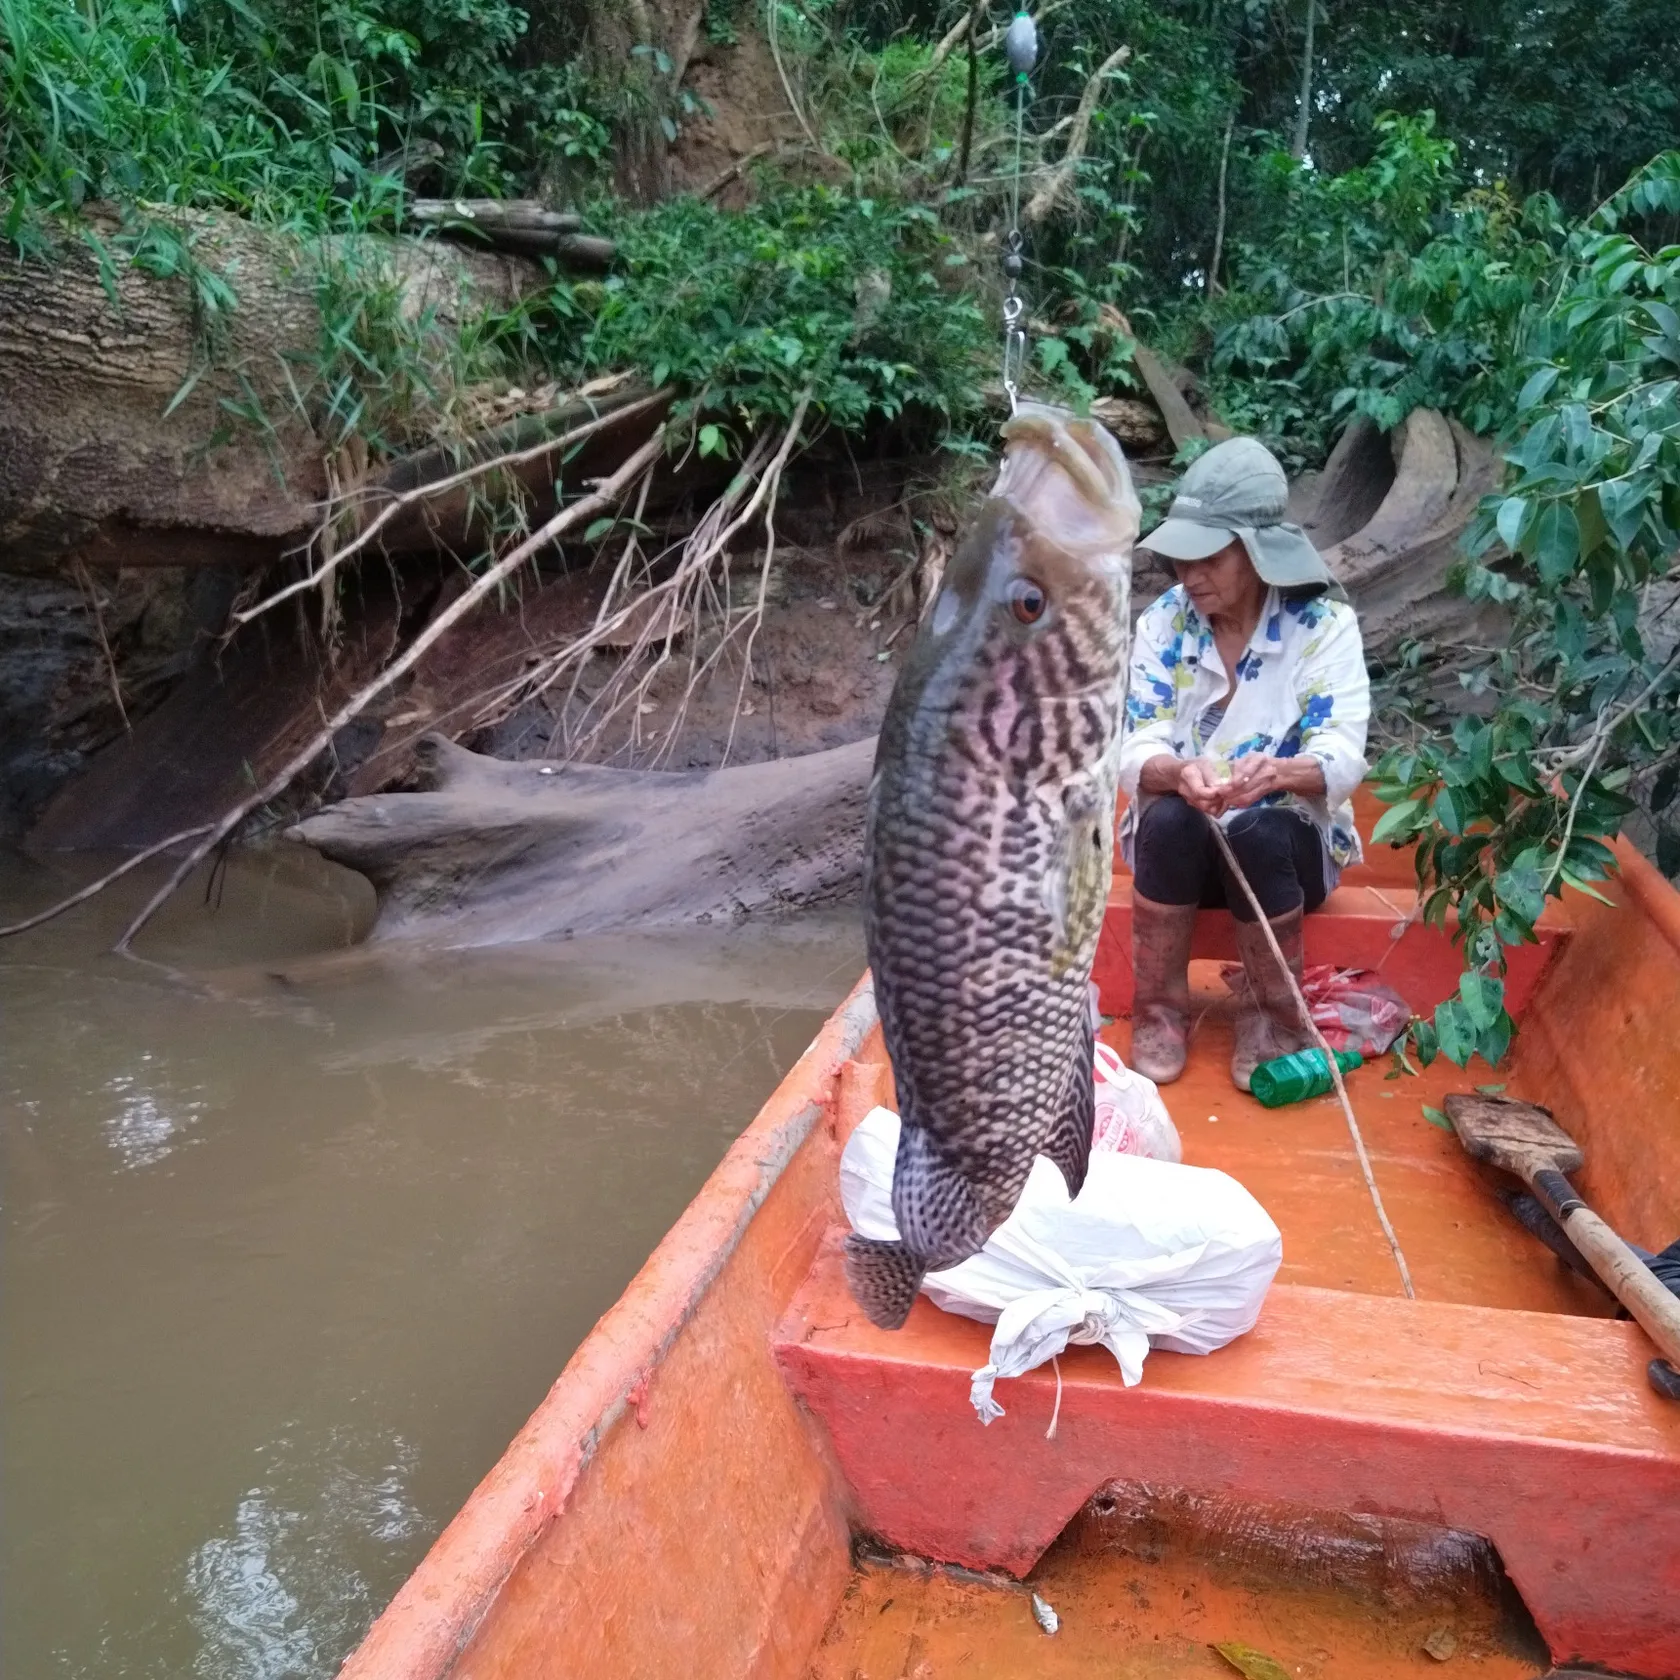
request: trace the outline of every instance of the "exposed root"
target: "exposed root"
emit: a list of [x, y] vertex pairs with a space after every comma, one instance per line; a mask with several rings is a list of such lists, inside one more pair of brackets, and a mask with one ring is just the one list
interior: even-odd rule
[[[566, 758], [586, 757], [615, 722], [629, 713], [632, 747], [642, 746], [640, 724], [652, 685], [673, 657], [678, 640], [687, 635], [690, 663], [684, 689], [646, 764], [655, 768], [672, 753], [694, 696], [745, 630], [747, 646], [737, 717], [751, 669], [751, 652], [763, 615], [775, 539], [770, 517], [784, 470], [800, 437], [813, 393], [805, 391], [778, 440], [765, 435], [754, 441], [734, 478], [687, 537], [669, 574], [654, 581], [651, 575], [666, 556], [644, 557], [635, 521], [590, 627], [520, 674], [479, 697], [471, 726], [483, 727], [565, 686], [550, 750]], [[762, 516], [766, 519], [767, 547], [752, 605], [737, 607], [732, 599], [727, 554], [732, 542]], [[582, 679], [593, 653], [627, 645], [629, 649], [606, 683], [578, 709]], [[707, 619], [722, 626], [708, 650], [701, 645]]]
[[118, 671], [104, 622], [103, 609], [95, 584], [84, 562], [78, 556], [73, 568], [79, 587], [87, 600], [104, 661], [113, 699], [125, 732], [132, 733], [132, 727], [122, 695]]
[[500, 454], [413, 489], [390, 496], [374, 517], [346, 542], [334, 541], [335, 529], [356, 502], [372, 492], [356, 492], [328, 498], [310, 542], [319, 559], [304, 576], [230, 615], [230, 627], [240, 627], [294, 596], [327, 584], [334, 571], [363, 551], [399, 514], [498, 472], [510, 470], [568, 448], [633, 415], [666, 404], [673, 393], [665, 388], [537, 444]]
[[200, 863], [255, 811], [276, 799], [328, 748], [339, 731], [418, 663], [445, 634], [496, 591], [538, 551], [617, 503], [656, 461], [666, 442], [666, 425], [662, 422], [649, 440], [589, 494], [558, 511], [550, 520], [495, 561], [459, 596], [435, 616], [402, 653], [368, 683], [351, 695], [308, 741], [268, 781], [215, 822], [185, 830], [135, 854], [116, 869], [57, 904], [20, 923], [0, 929], [0, 937], [37, 926], [90, 897], [143, 862], [190, 840], [195, 842], [168, 879], [127, 926], [113, 949], [125, 954], [136, 936]]
[[[765, 476], [765, 547], [754, 603], [749, 616], [749, 628], [740, 683], [720, 767], [727, 765], [741, 711], [746, 685], [752, 674], [752, 656], [763, 621], [764, 608], [775, 548], [774, 513], [781, 475], [786, 465], [810, 400], [811, 393], [808, 388], [801, 398], [777, 454]], [[731, 625], [727, 628], [719, 651], [736, 627]], [[686, 709], [688, 698], [686, 693], [682, 707]]]
[[771, 0], [766, 9], [767, 38], [778, 75], [789, 103], [790, 109], [811, 146], [821, 154], [824, 150], [805, 114], [802, 103], [796, 95], [783, 60], [778, 36], [776, 0]]
[[[528, 669], [457, 710], [470, 727], [488, 724], [564, 685], [567, 698], [557, 725], [567, 757], [585, 756], [628, 709], [632, 714], [632, 741], [641, 744], [635, 722], [648, 707], [648, 691], [686, 636], [689, 646], [687, 681], [652, 750], [649, 766], [656, 766], [673, 751], [691, 703], [715, 668], [734, 650], [741, 651], [742, 673], [723, 761], [728, 762], [763, 620], [776, 553], [774, 511], [785, 470], [801, 440], [813, 395], [804, 391], [784, 429], [755, 439], [735, 476], [682, 544], [667, 575], [657, 576], [667, 555], [644, 553], [642, 515], [669, 430], [665, 423], [607, 479], [501, 554], [372, 679], [344, 701], [273, 775], [215, 821], [184, 830], [134, 854], [98, 880], [24, 921], [0, 929], [0, 937], [32, 928], [85, 901], [154, 856], [186, 847], [172, 873], [125, 928], [113, 949], [122, 953], [193, 871], [260, 809], [278, 799], [331, 745], [341, 730], [408, 673], [450, 630], [506, 584], [533, 554], [635, 496], [627, 534], [592, 625]], [[395, 512], [521, 457], [505, 455], [394, 499], [355, 538], [326, 554], [310, 575], [244, 610], [238, 621], [247, 622], [280, 601], [329, 581], [331, 571], [367, 545]], [[728, 555], [737, 538], [762, 519], [765, 540], [750, 601], [741, 605], [731, 597]], [[580, 679], [593, 653], [628, 649], [605, 685], [578, 709]], [[547, 453], [596, 429], [603, 419], [519, 455]], [[644, 409], [666, 399], [662, 392], [633, 406]]]
[[914, 575], [916, 617], [918, 621], [925, 618], [939, 592], [947, 565], [955, 549], [954, 535], [943, 531], [936, 522], [928, 530], [916, 559]]
[[133, 854], [122, 863], [67, 897], [20, 921], [0, 927], [0, 938], [20, 934], [54, 919], [93, 897], [150, 859], [209, 832], [216, 825], [205, 823], [176, 833]]

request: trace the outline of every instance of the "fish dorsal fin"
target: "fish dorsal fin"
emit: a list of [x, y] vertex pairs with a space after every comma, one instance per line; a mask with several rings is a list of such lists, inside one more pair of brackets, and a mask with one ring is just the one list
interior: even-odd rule
[[1078, 1195], [1084, 1183], [1090, 1156], [1095, 1118], [1094, 1029], [1087, 1014], [1061, 1110], [1051, 1125], [1039, 1151], [1056, 1166], [1064, 1178], [1070, 1198]]

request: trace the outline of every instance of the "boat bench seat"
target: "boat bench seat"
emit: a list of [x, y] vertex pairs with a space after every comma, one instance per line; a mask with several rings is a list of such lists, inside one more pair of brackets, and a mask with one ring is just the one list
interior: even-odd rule
[[[1418, 904], [1412, 850], [1373, 843], [1370, 837], [1384, 810], [1369, 782], [1360, 785], [1353, 800], [1355, 823], [1363, 839], [1363, 859], [1343, 870], [1340, 885], [1304, 923], [1305, 964], [1380, 970], [1416, 1012], [1427, 1012], [1456, 992], [1463, 969], [1462, 954], [1447, 932], [1413, 922], [1396, 941], [1394, 936]], [[1116, 1018], [1130, 1014], [1134, 989], [1131, 959], [1133, 878], [1116, 847], [1113, 883], [1093, 970], [1104, 1012]], [[1549, 901], [1538, 928], [1539, 944], [1508, 950], [1507, 1005], [1519, 1019], [1539, 980], [1569, 935], [1569, 918], [1556, 901]], [[1204, 911], [1198, 915], [1191, 959], [1238, 962], [1233, 916], [1227, 911]], [[1127, 803], [1123, 795], [1117, 803], [1117, 825], [1123, 819]]]
[[869, 1324], [847, 1293], [835, 1231], [774, 1333], [774, 1351], [788, 1385], [826, 1433], [855, 1503], [855, 1527], [909, 1553], [965, 1566], [1025, 1574], [1091, 1495], [1115, 1480], [1312, 1509], [1403, 1517], [1487, 1536], [1556, 1657], [1612, 1651], [1637, 1674], [1680, 1674], [1680, 1550], [1663, 1543], [1680, 1508], [1680, 1409], [1653, 1396], [1644, 1377], [1650, 1346], [1629, 1322], [1274, 1285], [1256, 1329], [1212, 1358], [1153, 1352], [1140, 1386], [1128, 1390], [1106, 1349], [1072, 1348], [1059, 1360], [1063, 1387], [1054, 1438], [1048, 1436], [1058, 1381], [1049, 1365], [995, 1389], [1006, 1416], [982, 1427], [969, 1402], [970, 1374], [988, 1360], [989, 1327], [941, 1312], [919, 1297], [903, 1330], [885, 1333]]
[[[1463, 969], [1463, 955], [1446, 931], [1407, 920], [1417, 904], [1416, 891], [1400, 886], [1353, 882], [1340, 885], [1304, 923], [1305, 962], [1309, 966], [1324, 964], [1348, 968], [1378, 969], [1416, 1011], [1425, 1012], [1456, 992]], [[1114, 877], [1093, 970], [1104, 1012], [1115, 1017], [1130, 1014], [1134, 989], [1131, 959], [1133, 882], [1128, 874]], [[1568, 919], [1550, 903], [1538, 926], [1539, 943], [1508, 950], [1507, 1005], [1519, 1018], [1542, 974], [1568, 935]], [[1225, 909], [1198, 913], [1191, 958], [1238, 962], [1234, 916]]]

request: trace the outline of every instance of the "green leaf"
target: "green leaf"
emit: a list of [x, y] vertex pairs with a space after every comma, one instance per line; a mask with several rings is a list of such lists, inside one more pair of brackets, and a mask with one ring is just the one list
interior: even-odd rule
[[1439, 1041], [1437, 1032], [1432, 1022], [1418, 1017], [1411, 1023], [1410, 1034], [1417, 1051], [1419, 1061], [1424, 1068], [1431, 1065], [1439, 1053]]
[[1477, 1042], [1477, 1051], [1490, 1066], [1497, 1066], [1507, 1051], [1513, 1037], [1515, 1024], [1508, 1012], [1501, 1010], [1495, 1020], [1479, 1034]]
[[1560, 370], [1557, 366], [1547, 366], [1536, 370], [1525, 382], [1517, 400], [1518, 411], [1530, 409], [1543, 400], [1557, 380]]
[[1656, 834], [1656, 863], [1660, 872], [1671, 879], [1680, 873], [1680, 833], [1664, 825], [1659, 825]]
[[1451, 788], [1443, 787], [1432, 802], [1432, 812], [1436, 820], [1453, 836], [1462, 834], [1465, 824]]
[[1459, 993], [1471, 1023], [1478, 1032], [1485, 1032], [1498, 1018], [1502, 1011], [1504, 990], [1503, 983], [1498, 977], [1466, 971], [1460, 978]]
[[707, 424], [700, 429], [698, 442], [699, 453], [703, 458], [713, 454], [722, 455], [726, 453], [726, 447], [721, 429], [717, 424]]
[[1500, 505], [1497, 516], [1496, 525], [1500, 539], [1513, 554], [1518, 551], [1531, 506], [1525, 498], [1513, 496], [1505, 499]]
[[1466, 1067], [1475, 1050], [1477, 1034], [1472, 1027], [1463, 1004], [1456, 999], [1448, 999], [1437, 1005], [1434, 1020], [1440, 1052], [1459, 1067]]
[[1240, 1642], [1227, 1642], [1214, 1645], [1214, 1649], [1227, 1663], [1247, 1680], [1294, 1680], [1286, 1667], [1270, 1656]]
[[1614, 901], [1569, 867], [1564, 865], [1559, 871], [1560, 879], [1566, 884], [1603, 904], [1614, 907]]
[[1449, 1117], [1440, 1109], [1430, 1104], [1421, 1104], [1421, 1111], [1424, 1118], [1433, 1126], [1450, 1133], [1455, 1129]]
[[1578, 524], [1580, 553], [1584, 556], [1591, 556], [1605, 540], [1608, 530], [1596, 489], [1588, 487], [1576, 498], [1575, 509]]
[[1643, 519], [1648, 490], [1648, 485], [1632, 479], [1622, 479], [1597, 486], [1599, 506], [1616, 542], [1624, 550], [1633, 546]]
[[1040, 340], [1035, 348], [1043, 373], [1052, 374], [1061, 366], [1069, 362], [1070, 354], [1067, 344], [1059, 338], [1047, 337]]
[[1536, 523], [1532, 539], [1534, 556], [1542, 584], [1553, 589], [1566, 578], [1572, 570], [1580, 549], [1578, 520], [1572, 508], [1560, 500], [1546, 504]]
[[1389, 807], [1379, 818], [1372, 831], [1372, 844], [1388, 842], [1398, 844], [1416, 832], [1418, 825], [1417, 814], [1425, 802], [1420, 798], [1410, 798]]
[[1543, 913], [1545, 901], [1543, 881], [1538, 867], [1531, 863], [1518, 862], [1495, 876], [1495, 892], [1499, 902], [1524, 923], [1531, 926]]
[[616, 521], [613, 516], [603, 516], [591, 522], [584, 532], [583, 539], [584, 543], [593, 543], [598, 541], [611, 531]]

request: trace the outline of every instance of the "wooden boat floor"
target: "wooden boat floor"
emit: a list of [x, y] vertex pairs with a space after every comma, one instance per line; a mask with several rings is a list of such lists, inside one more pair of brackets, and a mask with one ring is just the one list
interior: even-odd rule
[[[1235, 1089], [1229, 1077], [1234, 1012], [1217, 963], [1193, 963], [1194, 1024], [1189, 1063], [1181, 1079], [1160, 1089], [1181, 1135], [1186, 1163], [1226, 1170], [1256, 1196], [1283, 1232], [1283, 1260], [1277, 1281], [1376, 1295], [1403, 1294], [1396, 1265], [1376, 1219], [1335, 1095], [1271, 1111]], [[1615, 1307], [1606, 1293], [1561, 1265], [1500, 1203], [1494, 1186], [1511, 1182], [1469, 1160], [1451, 1132], [1431, 1124], [1422, 1111], [1478, 1079], [1499, 1079], [1478, 1062], [1469, 1073], [1442, 1059], [1416, 1077], [1387, 1078], [1393, 1062], [1387, 1055], [1349, 1075], [1347, 1083], [1378, 1184], [1421, 1299], [1510, 1309], [1611, 1317]], [[1122, 1019], [1104, 1028], [1101, 1037], [1129, 1057], [1131, 1023]], [[1513, 1088], [1511, 1093], [1543, 1101], [1546, 1094]]]
[[[1244, 1646], [1282, 1665], [1271, 1673], [1307, 1680], [1394, 1680], [1472, 1672], [1480, 1680], [1531, 1680], [1553, 1672], [1544, 1646], [1508, 1584], [1463, 1570], [1423, 1591], [1368, 1590], [1302, 1577], [1326, 1573], [1211, 1556], [1206, 1535], [1178, 1536], [1175, 1544], [1093, 1545], [1089, 1507], [1022, 1584], [992, 1581], [965, 1572], [915, 1565], [909, 1561], [861, 1561], [808, 1669], [807, 1680], [1019, 1680], [1235, 1680], [1238, 1670], [1218, 1653], [1218, 1645]], [[1033, 1592], [1053, 1608], [1061, 1625], [1048, 1637], [1033, 1618]]]

